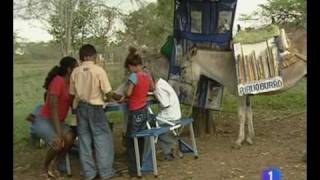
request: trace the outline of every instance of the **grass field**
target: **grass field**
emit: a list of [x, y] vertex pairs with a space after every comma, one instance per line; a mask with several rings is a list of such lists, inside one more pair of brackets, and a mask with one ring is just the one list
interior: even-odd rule
[[[17, 150], [19, 144], [21, 143], [25, 144], [28, 140], [29, 136], [29, 125], [25, 118], [33, 109], [36, 104], [43, 102], [43, 91], [42, 85], [47, 73], [54, 65], [58, 63], [56, 60], [50, 60], [38, 61], [27, 60], [23, 61], [19, 61], [14, 63], [14, 116], [14, 149]], [[270, 96], [257, 96], [253, 97], [253, 105], [254, 109], [265, 110], [272, 110], [270, 109], [288, 111], [306, 111], [306, 81], [304, 78], [297, 86], [282, 94]], [[123, 71], [122, 66], [111, 66], [107, 68], [109, 78], [113, 88], [117, 87], [123, 78]], [[223, 100], [222, 111], [227, 112], [236, 112], [237, 103], [237, 99], [226, 91], [225, 90]], [[121, 118], [120, 113], [110, 113], [109, 118], [116, 122], [120, 121]], [[188, 108], [184, 107], [184, 113]], [[73, 117], [69, 115], [68, 120]]]
[[[37, 103], [43, 103], [43, 96], [44, 90], [42, 87], [45, 77], [52, 67], [58, 63], [56, 60], [34, 61], [19, 61], [14, 63], [14, 122], [14, 144], [16, 145], [27, 142], [29, 135], [29, 124], [25, 119], [27, 115], [31, 112]], [[109, 79], [113, 87], [117, 87], [121, 81], [123, 76], [123, 70], [118, 66], [113, 66], [108, 68]], [[116, 120], [120, 119], [119, 113], [110, 113], [109, 117]], [[69, 114], [67, 122], [74, 116], [70, 115]]]

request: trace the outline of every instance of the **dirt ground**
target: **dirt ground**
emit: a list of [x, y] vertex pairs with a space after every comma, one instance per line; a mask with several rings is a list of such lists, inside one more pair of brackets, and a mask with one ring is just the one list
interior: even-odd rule
[[[237, 136], [238, 128], [238, 124], [235, 113], [221, 113], [216, 120], [217, 128], [216, 136], [208, 136], [201, 138], [197, 138], [197, 142], [199, 153], [199, 158], [195, 159], [191, 154], [187, 154], [183, 158], [172, 161], [161, 161], [161, 154], [158, 152], [158, 169], [159, 175], [157, 179], [201, 179], [224, 180], [256, 180], [260, 179], [261, 173], [265, 168], [273, 165], [279, 167], [283, 175], [283, 180], [301, 180], [306, 179], [306, 163], [301, 159], [306, 146], [306, 112], [293, 112], [275, 111], [269, 112], [262, 111], [258, 112], [254, 112], [255, 131], [256, 135], [254, 145], [245, 145], [240, 149], [232, 149], [231, 146]], [[14, 158], [14, 179], [19, 180], [41, 180], [46, 178], [39, 175], [43, 162], [45, 153], [45, 149], [35, 149], [29, 146], [25, 146]], [[116, 150], [115, 165], [116, 169], [124, 169], [126, 168], [125, 151], [121, 144], [121, 124], [116, 124], [114, 132]], [[76, 156], [71, 156], [71, 160], [73, 176], [60, 179], [81, 179], [79, 161]], [[121, 176], [113, 179], [129, 179], [127, 171], [123, 170]], [[151, 173], [143, 174], [143, 179], [155, 179]], [[274, 115], [270, 118], [270, 114]]]

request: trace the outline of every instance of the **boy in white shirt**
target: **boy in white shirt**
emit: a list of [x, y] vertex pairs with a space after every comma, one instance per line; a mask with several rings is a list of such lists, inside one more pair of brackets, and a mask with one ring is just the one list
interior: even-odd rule
[[[164, 121], [168, 121], [173, 123], [181, 118], [181, 116], [180, 103], [177, 95], [175, 91], [172, 87], [168, 82], [161, 78], [155, 78], [154, 80], [155, 84], [155, 88], [154, 93], [155, 96], [160, 103], [160, 112], [157, 114], [156, 118], [159, 123], [164, 123]], [[164, 159], [166, 160], [170, 160], [174, 159], [175, 155], [173, 151], [174, 148], [175, 150], [177, 145], [177, 141], [169, 132], [167, 133], [159, 136], [159, 141], [158, 141], [162, 150], [164, 154]]]

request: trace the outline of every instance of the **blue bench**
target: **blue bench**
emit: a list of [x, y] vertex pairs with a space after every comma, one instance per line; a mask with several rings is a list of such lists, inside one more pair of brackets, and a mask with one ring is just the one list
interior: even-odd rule
[[[149, 137], [152, 155], [153, 173], [156, 178], [158, 174], [157, 165], [156, 155], [155, 142], [155, 138], [160, 135], [168, 132], [172, 130], [172, 126], [165, 124], [157, 128], [147, 129], [133, 134], [134, 140], [135, 155], [136, 159], [137, 173], [140, 178], [141, 174], [141, 167], [139, 151], [138, 138], [143, 137]], [[197, 157], [198, 159], [198, 153], [195, 140], [193, 128], [193, 119], [191, 118], [183, 118], [180, 120], [175, 122], [175, 125], [181, 125], [181, 127], [183, 127], [189, 125], [190, 137], [192, 143], [192, 147], [190, 147], [181, 140], [179, 140], [179, 143], [182, 143], [190, 149], [191, 149], [196, 159]], [[178, 147], [181, 149], [181, 146]]]
[[[155, 138], [164, 133], [171, 131], [172, 127], [173, 126], [167, 125], [161, 125], [160, 128], [154, 128], [141, 131], [134, 134], [134, 142], [135, 154], [137, 166], [137, 170], [138, 176], [141, 176], [140, 155], [139, 156], [138, 139], [136, 138], [143, 137], [149, 137], [150, 144], [151, 148], [152, 156], [153, 172], [156, 177], [158, 174], [156, 157], [155, 142]], [[179, 143], [182, 143], [190, 149], [191, 149], [193, 154], [194, 154], [195, 158], [198, 158], [198, 153], [195, 140], [193, 128], [193, 119], [191, 118], [183, 118], [180, 120], [175, 122], [176, 125], [186, 126], [189, 125], [190, 137], [192, 143], [192, 147], [190, 147], [181, 140], [179, 140]], [[128, 110], [128, 104], [126, 103], [113, 103], [115, 104], [110, 103], [105, 106], [104, 109], [105, 112], [118, 111], [123, 111], [125, 114]], [[148, 101], [148, 105], [158, 104], [159, 102], [153, 99], [149, 99]], [[75, 112], [73, 109], [72, 113], [74, 114]], [[180, 148], [181, 150], [181, 146], [179, 146]]]

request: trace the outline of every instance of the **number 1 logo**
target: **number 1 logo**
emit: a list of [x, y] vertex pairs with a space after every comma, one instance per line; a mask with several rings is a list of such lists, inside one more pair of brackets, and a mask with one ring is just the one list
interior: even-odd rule
[[262, 180], [281, 180], [281, 171], [276, 167], [270, 167], [266, 169], [265, 169], [262, 174]]
[[270, 179], [268, 180], [273, 180], [272, 174], [273, 176], [273, 171], [269, 171], [269, 174], [268, 172]]

